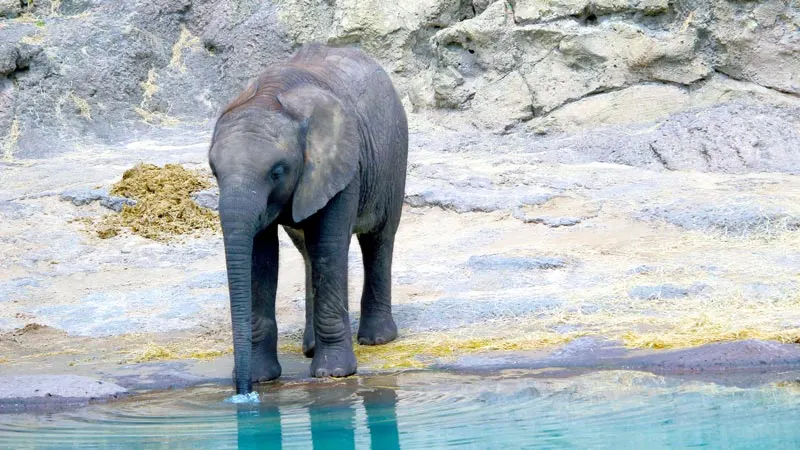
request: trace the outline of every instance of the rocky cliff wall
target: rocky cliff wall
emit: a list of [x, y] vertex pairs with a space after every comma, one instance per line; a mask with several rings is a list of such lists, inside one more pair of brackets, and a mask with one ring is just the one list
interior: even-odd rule
[[498, 132], [520, 130], [543, 134], [652, 121], [688, 109], [738, 100], [796, 107], [800, 102], [800, 3], [796, 0], [743, 1], [739, 0], [419, 0], [403, 2], [368, 0], [136, 0], [2, 0], [0, 31], [0, 132], [5, 160], [54, 153], [92, 139], [111, 140], [168, 126], [193, 125], [207, 126], [221, 108], [261, 68], [290, 54], [300, 44], [313, 41], [359, 46], [380, 60], [393, 76], [409, 112], [445, 117], [452, 123]]

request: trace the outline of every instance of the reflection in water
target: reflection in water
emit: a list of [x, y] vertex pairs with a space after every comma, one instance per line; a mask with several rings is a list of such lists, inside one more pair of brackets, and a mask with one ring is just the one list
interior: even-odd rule
[[345, 450], [355, 449], [355, 413], [352, 403], [348, 402], [345, 407], [340, 406], [336, 400], [330, 396], [324, 395], [314, 400], [308, 407], [313, 446], [314, 450], [320, 450], [328, 448], [333, 448]]
[[[397, 396], [395, 388], [377, 387], [358, 389], [355, 394], [347, 388], [316, 389], [311, 392], [311, 399], [306, 408], [310, 425], [311, 439], [314, 450], [331, 449], [354, 450], [356, 446], [356, 415], [357, 399], [360, 398], [366, 415], [366, 423], [370, 438], [370, 447], [374, 449], [400, 449], [396, 410]], [[283, 449], [283, 438], [281, 422], [281, 408], [275, 404], [268, 404], [267, 402], [257, 405], [240, 405], [236, 413], [237, 433], [237, 446], [241, 449], [258, 448]], [[261, 397], [268, 399], [270, 394]]]
[[371, 448], [376, 449], [396, 449], [400, 448], [396, 409], [397, 401], [397, 393], [395, 388], [374, 388], [376, 389], [362, 391], [361, 394], [367, 417], [367, 423], [370, 434]]
[[246, 449], [265, 448], [278, 450], [282, 448], [282, 434], [279, 407], [276, 405], [265, 405], [257, 409], [251, 409], [244, 407], [239, 408], [236, 415], [237, 429], [237, 447], [241, 449]]
[[0, 449], [124, 448], [305, 449], [358, 449], [499, 448], [683, 448], [701, 446], [716, 448], [800, 448], [797, 414], [800, 409], [800, 391], [790, 383], [751, 388], [733, 388], [710, 383], [673, 380], [646, 373], [617, 371], [595, 372], [568, 377], [547, 377], [522, 371], [477, 376], [419, 372], [392, 376], [356, 377], [339, 381], [275, 383], [264, 387], [261, 405], [230, 405], [222, 400], [232, 394], [227, 386], [210, 385], [184, 390], [153, 392], [120, 401], [49, 414], [0, 414]]

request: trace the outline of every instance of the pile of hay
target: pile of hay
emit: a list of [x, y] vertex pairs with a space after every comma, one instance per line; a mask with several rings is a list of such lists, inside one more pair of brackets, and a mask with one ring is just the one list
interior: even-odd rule
[[168, 240], [177, 235], [183, 235], [205, 230], [217, 231], [219, 227], [218, 215], [213, 211], [199, 206], [191, 199], [191, 194], [212, 187], [208, 176], [196, 171], [190, 171], [179, 165], [171, 164], [160, 167], [150, 164], [140, 164], [124, 172], [121, 180], [112, 187], [111, 194], [136, 200], [136, 206], [125, 206], [120, 214], [105, 216], [97, 228], [98, 237], [105, 239], [115, 236], [123, 229], [127, 229], [136, 234], [150, 239], [162, 241]]

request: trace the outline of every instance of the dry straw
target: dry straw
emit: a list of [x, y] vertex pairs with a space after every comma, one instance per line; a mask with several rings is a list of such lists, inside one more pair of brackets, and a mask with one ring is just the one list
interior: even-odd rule
[[125, 206], [120, 214], [106, 216], [98, 227], [97, 232], [102, 239], [116, 236], [123, 229], [127, 229], [136, 234], [153, 240], [166, 241], [178, 236], [194, 233], [206, 230], [215, 231], [220, 227], [217, 214], [209, 209], [198, 206], [190, 196], [194, 193], [212, 186], [208, 177], [198, 172], [188, 170], [179, 165], [168, 164], [163, 167], [147, 164], [139, 164], [123, 174], [122, 180], [115, 184], [111, 191], [112, 195], [131, 198], [137, 201], [136, 206]]

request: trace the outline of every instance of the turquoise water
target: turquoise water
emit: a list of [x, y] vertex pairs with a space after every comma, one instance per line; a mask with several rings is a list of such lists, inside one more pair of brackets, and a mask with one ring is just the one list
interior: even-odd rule
[[546, 373], [511, 371], [491, 376], [481, 376], [416, 373], [319, 383], [284, 383], [263, 389], [261, 405], [232, 405], [224, 402], [231, 390], [218, 386], [203, 386], [187, 390], [150, 393], [125, 400], [56, 413], [0, 415], [0, 448], [256, 448], [377, 449], [458, 448], [675, 448], [698, 447], [751, 449], [800, 447], [800, 386], [789, 382], [748, 389], [725, 387], [713, 383], [681, 382], [639, 372], [600, 372], [560, 378]]

